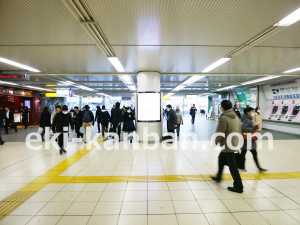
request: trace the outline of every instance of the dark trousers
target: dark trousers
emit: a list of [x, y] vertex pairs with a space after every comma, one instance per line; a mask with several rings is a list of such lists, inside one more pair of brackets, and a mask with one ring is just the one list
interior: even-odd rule
[[219, 169], [217, 176], [217, 179], [220, 180], [222, 179], [222, 175], [225, 164], [229, 165], [228, 166], [233, 179], [234, 180], [233, 187], [240, 191], [243, 190], [243, 186], [241, 178], [236, 164], [235, 153], [227, 153], [221, 152], [219, 155], [218, 159], [218, 163]]
[[102, 128], [102, 137], [103, 137], [106, 135], [104, 134], [108, 132], [108, 123], [107, 125], [105, 124], [101, 124]]
[[63, 135], [65, 133], [67, 133], [69, 136], [68, 132], [61, 132], [57, 139], [58, 143], [58, 147], [59, 145], [60, 149], [64, 149], [64, 141], [63, 138], [64, 140]]
[[177, 134], [178, 137], [180, 133], [180, 124], [177, 124], [176, 130]]
[[98, 131], [99, 134], [100, 132], [100, 123], [97, 123]]
[[0, 125], [0, 142], [2, 142], [2, 135], [1, 137], [2, 131], [2, 127]]
[[[113, 124], [113, 128], [114, 130], [117, 131], [117, 134], [118, 134], [119, 138], [120, 139], [120, 134], [121, 134], [121, 125], [118, 125], [118, 124]], [[118, 131], [117, 131], [118, 130]]]
[[[253, 158], [258, 169], [261, 169], [260, 165], [258, 161], [257, 152], [257, 150], [248, 150], [252, 153], [253, 157]], [[241, 153], [241, 155], [245, 156], [244, 157], [244, 159], [247, 152], [247, 150], [242, 150]], [[244, 167], [243, 167], [245, 170], [245, 160], [244, 163]]]
[[25, 127], [26, 130], [28, 126], [28, 117], [27, 119], [23, 121], [23, 124]]
[[5, 122], [5, 132], [8, 133], [8, 130], [9, 126], [14, 129], [15, 129], [16, 133], [17, 131], [17, 126], [14, 122], [6, 121]]
[[192, 122], [193, 125], [195, 121], [195, 116], [192, 116], [191, 122]]
[[175, 133], [175, 129], [168, 129], [170, 128], [167, 129], [168, 133]]
[[44, 139], [45, 131], [45, 127], [42, 127], [43, 130], [41, 134], [42, 139]]
[[77, 135], [77, 138], [83, 137], [83, 133], [80, 132], [80, 125], [76, 124], [75, 125], [75, 131]]

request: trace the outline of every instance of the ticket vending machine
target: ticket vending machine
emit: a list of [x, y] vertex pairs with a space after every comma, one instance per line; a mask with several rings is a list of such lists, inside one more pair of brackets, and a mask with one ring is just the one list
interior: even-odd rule
[[277, 105], [274, 101], [273, 103], [272, 110], [268, 118], [269, 119], [273, 119], [273, 118], [277, 112], [278, 110], [278, 103]]
[[288, 120], [288, 121], [292, 122], [295, 121], [295, 120], [299, 113], [300, 107], [299, 105], [294, 105], [293, 108], [293, 110]]
[[283, 105], [281, 112], [278, 117], [277, 120], [282, 120], [284, 116], [285, 116], [288, 111], [288, 107], [286, 104], [284, 107]]

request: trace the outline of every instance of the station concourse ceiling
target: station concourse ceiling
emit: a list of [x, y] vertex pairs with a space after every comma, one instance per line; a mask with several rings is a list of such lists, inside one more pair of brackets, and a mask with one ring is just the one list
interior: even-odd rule
[[[237, 0], [191, 0], [187, 1], [177, 0], [51, 0], [10, 0], [0, 2], [0, 56], [36, 68], [42, 72], [30, 73], [30, 81], [15, 81], [20, 85], [32, 85], [42, 88], [53, 88], [45, 85], [56, 84], [58, 88], [67, 86], [58, 81], [66, 80], [92, 88], [94, 92], [90, 92], [73, 87], [75, 93], [83, 95], [95, 95], [95, 91], [112, 95], [125, 95], [131, 92], [117, 75], [129, 74], [136, 84], [136, 76], [139, 71], [157, 71], [161, 73], [161, 91], [167, 93], [190, 77], [196, 75], [204, 75], [201, 79], [177, 93], [202, 93], [213, 92], [219, 88], [237, 84], [270, 75], [277, 75], [281, 76], [271, 82], [293, 79], [300, 76], [300, 72], [287, 75], [281, 72], [300, 66], [300, 22], [271, 32], [266, 37], [248, 46], [246, 50], [230, 55], [246, 43], [266, 30], [286, 16], [300, 7], [300, 0], [275, 1], [271, 0], [258, 1], [254, 0], [245, 1]], [[220, 59], [229, 55], [233, 58], [229, 61], [205, 74], [200, 71]], [[98, 30], [105, 43], [108, 54], [101, 48], [88, 30]], [[125, 73], [119, 73], [108, 60], [107, 56], [114, 56], [118, 58], [125, 69]], [[20, 69], [0, 62], [0, 71], [18, 70]]]

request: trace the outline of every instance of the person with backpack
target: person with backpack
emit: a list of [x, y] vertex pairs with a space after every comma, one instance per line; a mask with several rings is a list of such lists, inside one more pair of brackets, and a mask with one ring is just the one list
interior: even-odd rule
[[43, 142], [44, 140], [44, 136], [46, 127], [49, 127], [49, 129], [51, 125], [50, 121], [51, 123], [51, 115], [49, 111], [48, 112], [48, 107], [44, 107], [43, 111], [40, 116], [40, 121], [39, 125], [43, 130], [41, 134], [42, 140]]
[[[94, 127], [94, 117], [93, 113], [89, 110], [91, 108], [87, 105], [85, 105], [85, 109], [82, 113], [82, 119], [84, 130], [85, 135], [84, 138], [84, 143], [86, 143], [87, 131], [88, 128], [90, 132], [91, 130], [91, 126], [93, 125]], [[89, 135], [90, 137], [90, 134]]]
[[105, 137], [105, 133], [109, 132], [108, 131], [108, 127], [110, 119], [111, 118], [109, 112], [105, 109], [105, 105], [102, 105], [102, 110], [100, 110], [98, 118], [98, 123], [101, 123], [102, 135], [102, 137]]
[[[135, 117], [134, 113], [132, 111], [131, 107], [128, 107], [126, 111], [124, 113], [124, 117], [123, 130], [124, 132], [128, 132], [128, 135], [134, 131], [135, 131], [135, 127], [134, 123]], [[130, 137], [130, 143], [132, 143], [132, 141], [133, 137], [131, 135]]]
[[119, 142], [120, 140], [121, 128], [121, 124], [123, 119], [122, 114], [122, 110], [120, 108], [120, 103], [118, 102], [116, 102], [115, 108], [111, 110], [111, 123], [113, 127], [113, 129], [116, 133], [117, 128], [118, 130]]
[[[60, 148], [60, 154], [67, 153], [67, 152], [65, 149], [63, 134], [66, 133], [70, 134], [69, 133], [69, 126], [71, 126], [71, 130], [74, 131], [74, 123], [70, 113], [68, 113], [68, 107], [65, 105], [63, 105], [61, 109], [62, 109], [62, 111], [56, 114], [53, 120], [52, 129], [53, 133], [60, 133], [57, 139], [59, 148]], [[67, 130], [64, 130], [65, 127], [67, 127]]]

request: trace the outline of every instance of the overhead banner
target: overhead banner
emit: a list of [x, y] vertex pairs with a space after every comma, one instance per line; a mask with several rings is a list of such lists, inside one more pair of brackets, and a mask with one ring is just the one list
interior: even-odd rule
[[265, 95], [266, 99], [270, 100], [273, 99], [291, 99], [300, 98], [300, 83], [298, 78], [297, 80], [281, 82], [279, 83], [267, 85], [264, 85], [263, 88]]

